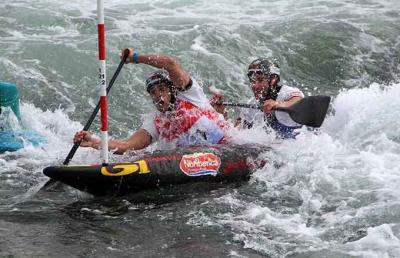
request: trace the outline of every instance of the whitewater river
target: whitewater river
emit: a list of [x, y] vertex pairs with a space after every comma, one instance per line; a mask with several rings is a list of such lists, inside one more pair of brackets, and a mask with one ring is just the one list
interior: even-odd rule
[[[0, 0], [0, 80], [15, 83], [20, 92], [22, 120], [18, 126], [38, 132], [46, 141], [40, 146], [27, 145], [18, 151], [0, 154], [0, 257], [307, 257], [400, 257], [400, 1], [396, 0], [276, 0], [272, 1], [258, 0], [145, 0], [139, 1], [105, 0], [107, 63], [107, 75], [110, 79], [119, 62], [120, 49], [131, 46], [140, 53], [165, 53], [177, 58], [184, 68], [201, 83], [208, 96], [212, 87], [223, 90], [228, 100], [245, 102], [252, 95], [246, 77], [246, 66], [257, 57], [275, 58], [280, 65], [283, 83], [301, 88], [308, 95], [324, 94], [333, 97], [329, 113], [318, 134], [306, 130], [295, 140], [279, 142], [258, 128], [235, 135], [236, 141], [264, 143], [273, 147], [273, 151], [259, 154], [271, 162], [255, 172], [248, 183], [216, 187], [201, 185], [180, 188], [159, 198], [140, 200], [131, 196], [111, 199], [97, 198], [67, 187], [56, 192], [36, 192], [48, 180], [41, 171], [47, 166], [61, 164], [71, 147], [73, 134], [85, 124], [98, 99], [98, 79], [96, 1], [82, 0], [20, 0], [12, 1]], [[122, 70], [109, 96], [110, 137], [126, 137], [141, 125], [141, 115], [147, 112], [152, 103], [144, 88], [144, 79], [152, 69], [143, 65], [128, 64]], [[99, 161], [99, 152], [80, 148], [70, 164], [87, 164]], [[92, 127], [93, 132], [98, 133], [99, 124], [97, 119]], [[230, 110], [231, 117], [238, 113]]]

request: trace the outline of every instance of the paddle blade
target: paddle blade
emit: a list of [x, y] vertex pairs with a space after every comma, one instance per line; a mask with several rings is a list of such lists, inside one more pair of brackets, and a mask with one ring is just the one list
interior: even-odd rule
[[277, 108], [276, 111], [283, 111], [288, 112], [291, 118], [296, 122], [303, 125], [314, 127], [320, 127], [324, 120], [329, 106], [330, 100], [330, 96], [325, 96], [319, 95], [321, 96], [314, 96], [306, 97], [301, 100], [292, 106], [287, 108]]

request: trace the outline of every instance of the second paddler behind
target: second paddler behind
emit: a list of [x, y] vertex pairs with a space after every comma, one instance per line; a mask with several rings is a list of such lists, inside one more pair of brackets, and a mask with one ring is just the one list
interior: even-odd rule
[[[139, 55], [130, 48], [127, 63], [146, 64], [161, 69], [154, 72], [146, 79], [146, 90], [150, 95], [156, 109], [147, 115], [141, 127], [132, 134], [129, 138], [124, 140], [114, 139], [109, 140], [109, 149], [121, 154], [128, 150], [135, 150], [142, 149], [148, 146], [153, 142], [159, 140], [167, 142], [173, 142], [180, 146], [201, 145], [221, 143], [224, 139], [228, 125], [221, 114], [218, 113], [213, 109], [199, 84], [183, 70], [176, 60], [166, 55], [158, 54]], [[74, 142], [82, 141], [80, 146], [100, 149], [100, 139], [92, 135], [86, 131], [80, 131], [75, 134]]]
[[[247, 129], [255, 125], [263, 125], [267, 130], [270, 128], [274, 130], [278, 138], [293, 138], [298, 134], [297, 129], [301, 128], [302, 124], [295, 123], [287, 113], [273, 110], [278, 107], [290, 107], [302, 99], [304, 95], [299, 89], [285, 85], [279, 85], [280, 77], [280, 69], [277, 64], [265, 58], [259, 58], [250, 63], [247, 74], [249, 81], [250, 87], [254, 94], [254, 98], [248, 101], [249, 104], [259, 104], [262, 110], [248, 109], [243, 109], [236, 123]], [[224, 106], [220, 104], [224, 99], [223, 95], [219, 94], [215, 94], [210, 100], [215, 109], [222, 114], [226, 114]]]

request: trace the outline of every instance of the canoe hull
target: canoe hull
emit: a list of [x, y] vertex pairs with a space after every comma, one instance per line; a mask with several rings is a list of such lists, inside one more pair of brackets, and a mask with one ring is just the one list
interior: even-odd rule
[[168, 185], [175, 185], [193, 182], [225, 182], [240, 181], [248, 179], [253, 170], [263, 165], [265, 162], [258, 159], [259, 153], [268, 149], [266, 147], [242, 145], [236, 145], [234, 146], [221, 146], [184, 148], [171, 151], [161, 151], [135, 158], [132, 161], [123, 163], [111, 163], [107, 165], [98, 164], [87, 166], [58, 166], [48, 167], [44, 169], [44, 174], [51, 178], [62, 182], [75, 188], [97, 196], [108, 195], [123, 195], [138, 192], [147, 189], [160, 187]]

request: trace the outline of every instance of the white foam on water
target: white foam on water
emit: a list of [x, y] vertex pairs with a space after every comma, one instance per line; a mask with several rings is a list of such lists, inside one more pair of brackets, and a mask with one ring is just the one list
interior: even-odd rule
[[[261, 199], [252, 203], [247, 203], [241, 199], [246, 198], [246, 194], [227, 195], [214, 201], [231, 207], [230, 212], [213, 215], [211, 219], [218, 225], [231, 228], [235, 235], [236, 240], [244, 242], [246, 246], [272, 256], [287, 254], [294, 251], [303, 252], [328, 249], [351, 255], [349, 246], [357, 246], [357, 252], [372, 257], [387, 257], [396, 252], [391, 250], [398, 240], [390, 231], [391, 239], [380, 239], [381, 244], [362, 253], [362, 246], [375, 237], [380, 238], [384, 235], [376, 234], [375, 226], [385, 229], [389, 226], [379, 226], [389, 221], [397, 225], [400, 221], [395, 216], [400, 198], [398, 191], [400, 166], [400, 140], [399, 136], [400, 120], [400, 105], [398, 101], [400, 97], [400, 84], [384, 85], [373, 84], [367, 88], [342, 91], [332, 102], [333, 113], [329, 114], [318, 134], [306, 130], [295, 140], [284, 141], [274, 145], [274, 151], [263, 154], [270, 162], [265, 168], [256, 172], [251, 180], [251, 187], [258, 189]], [[362, 238], [353, 244], [342, 244], [357, 236], [359, 230], [366, 227], [368, 231], [367, 239]], [[249, 134], [245, 136], [258, 142], [263, 134]], [[260, 200], [277, 200], [264, 203]], [[336, 239], [334, 244], [327, 239]]]
[[388, 86], [385, 86], [374, 83], [369, 88], [357, 89], [353, 89], [342, 93], [337, 96], [333, 103], [335, 111], [335, 116], [329, 117], [324, 126], [328, 134], [336, 138], [343, 143], [350, 144], [354, 147], [360, 150], [372, 150], [383, 151], [389, 149], [398, 147], [399, 139], [398, 131], [396, 130], [400, 125], [399, 114], [394, 110], [399, 110], [400, 105], [397, 99], [400, 95], [400, 85], [396, 84]]
[[[42, 140], [39, 145], [33, 145], [28, 141], [25, 142], [25, 147], [14, 152], [7, 152], [0, 155], [0, 159], [3, 165], [1, 168], [2, 173], [11, 173], [13, 181], [9, 182], [13, 184], [32, 185], [38, 182], [47, 180], [42, 171], [46, 166], [55, 165], [61, 165], [73, 144], [72, 140], [74, 133], [83, 127], [80, 123], [72, 121], [69, 119], [64, 110], [59, 109], [54, 111], [43, 111], [30, 104], [23, 103], [20, 107], [21, 111], [21, 128], [28, 132], [32, 132], [39, 135]], [[98, 162], [99, 156], [95, 150], [79, 148], [71, 164], [81, 163], [85, 164]]]
[[393, 233], [392, 226], [388, 224], [382, 224], [382, 225], [375, 227], [368, 228], [367, 235], [363, 238], [354, 242], [349, 243], [345, 244], [345, 249], [347, 249], [349, 255], [361, 257], [370, 258], [397, 257], [400, 253], [400, 241], [398, 237]]

